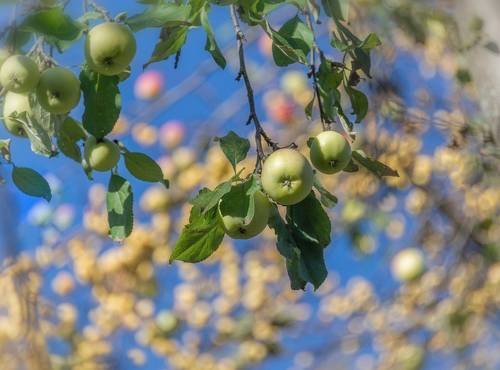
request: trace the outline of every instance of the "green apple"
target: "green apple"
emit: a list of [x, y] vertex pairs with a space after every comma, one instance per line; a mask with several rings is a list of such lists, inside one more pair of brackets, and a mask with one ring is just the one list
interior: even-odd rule
[[1, 68], [1, 67], [7, 58], [11, 55], [8, 50], [4, 48], [0, 48], [0, 70]]
[[224, 212], [221, 208], [221, 203], [219, 203], [218, 213], [225, 231], [227, 235], [234, 239], [249, 239], [261, 233], [266, 228], [271, 210], [271, 205], [267, 197], [261, 191], [257, 191], [254, 195], [254, 216], [249, 222], [245, 220], [245, 216], [237, 215], [224, 214]]
[[313, 183], [313, 170], [307, 159], [297, 151], [292, 149], [279, 149], [271, 154], [263, 163], [261, 178], [263, 189], [273, 200], [282, 205], [292, 205], [298, 203], [307, 197], [311, 191]]
[[421, 251], [415, 248], [406, 248], [397, 253], [393, 258], [391, 264], [391, 268], [393, 276], [397, 279], [401, 281], [406, 282], [412, 281], [416, 279], [421, 276], [424, 271], [425, 267], [424, 257]]
[[92, 70], [107, 76], [118, 75], [127, 69], [135, 55], [136, 51], [136, 41], [132, 32], [127, 26], [114, 22], [106, 22], [93, 27], [88, 33], [85, 45], [85, 56], [87, 63]]
[[120, 156], [120, 150], [117, 144], [107, 139], [98, 140], [94, 137], [90, 136], [85, 142], [84, 151], [84, 155], [85, 159], [92, 169], [98, 171], [103, 172], [111, 170], [118, 163]]
[[53, 67], [44, 71], [41, 75], [39, 83], [36, 90], [37, 99], [41, 106], [50, 113], [60, 114], [69, 112], [77, 105], [80, 99], [80, 83], [78, 78], [69, 69], [58, 67]]
[[26, 111], [26, 114], [31, 115], [32, 111], [28, 94], [20, 94], [8, 91], [5, 97], [3, 107], [3, 121], [6, 128], [10, 133], [16, 136], [22, 137], [26, 137], [26, 133], [20, 122], [13, 118], [9, 118], [15, 111], [18, 115]]
[[313, 165], [320, 172], [327, 174], [333, 174], [345, 169], [351, 158], [351, 149], [350, 145], [344, 136], [334, 131], [324, 131], [315, 137], [311, 143], [310, 154], [310, 158]]
[[25, 93], [34, 90], [38, 83], [40, 75], [37, 64], [30, 58], [24, 55], [12, 55], [5, 60], [0, 69], [0, 84], [9, 91], [20, 93]]

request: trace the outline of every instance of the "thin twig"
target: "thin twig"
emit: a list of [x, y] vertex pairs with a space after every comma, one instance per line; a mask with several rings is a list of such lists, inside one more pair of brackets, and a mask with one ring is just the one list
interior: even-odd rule
[[310, 55], [310, 75], [313, 81], [313, 85], [318, 102], [318, 106], [319, 110], [320, 118], [324, 131], [332, 129], [330, 128], [331, 121], [326, 117], [323, 109], [320, 91], [318, 81], [316, 70], [316, 51], [318, 48], [316, 41], [314, 29], [313, 24], [311, 18], [311, 12], [310, 5], [308, 2], [308, 9], [306, 13], [305, 12], [307, 24], [313, 35], [313, 46]]
[[239, 58], [240, 69], [236, 79], [238, 81], [243, 77], [244, 82], [246, 87], [250, 113], [247, 123], [248, 125], [253, 121], [255, 128], [255, 139], [256, 143], [257, 159], [255, 171], [257, 173], [261, 171], [261, 165], [265, 155], [264, 154], [262, 143], [262, 138], [274, 151], [280, 147], [273, 141], [270, 138], [263, 129], [256, 112], [254, 94], [252, 86], [247, 72], [244, 53], [243, 43], [245, 39], [244, 35], [241, 29], [237, 15], [235, 6], [231, 4], [230, 9], [233, 25], [236, 35]]

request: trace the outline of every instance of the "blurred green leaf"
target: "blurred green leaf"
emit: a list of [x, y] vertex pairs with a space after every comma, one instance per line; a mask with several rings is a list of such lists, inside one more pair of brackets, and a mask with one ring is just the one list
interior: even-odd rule
[[12, 179], [17, 188], [27, 195], [38, 197], [42, 198], [50, 202], [52, 195], [50, 187], [47, 181], [44, 177], [34, 170], [29, 168], [21, 167], [14, 167], [12, 173]]
[[117, 175], [113, 174], [110, 179], [106, 199], [107, 210], [108, 214], [109, 232], [110, 237], [114, 240], [122, 240], [129, 236], [133, 228], [133, 193], [130, 183], [125, 179]]

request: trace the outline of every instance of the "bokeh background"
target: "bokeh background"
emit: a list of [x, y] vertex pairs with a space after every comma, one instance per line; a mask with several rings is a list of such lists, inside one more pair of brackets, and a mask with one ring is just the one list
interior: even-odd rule
[[[354, 145], [398, 170], [400, 178], [379, 179], [365, 171], [323, 177], [323, 184], [340, 199], [332, 210], [333, 238], [326, 255], [329, 278], [318, 291], [292, 292], [271, 231], [256, 239], [234, 243], [227, 238], [216, 254], [197, 266], [167, 260], [190, 208], [185, 202], [201, 186], [213, 187], [231, 175], [231, 169], [213, 138], [232, 130], [251, 139], [253, 127], [244, 125], [249, 113], [243, 83], [235, 81], [238, 69], [234, 35], [228, 9], [214, 7], [210, 20], [229, 65], [221, 71], [204, 49], [205, 36], [202, 30], [191, 30], [176, 69], [173, 58], [141, 70], [156, 42], [158, 30], [137, 32], [138, 49], [130, 78], [121, 84], [123, 114], [112, 135], [131, 149], [141, 150], [157, 159], [172, 184], [169, 190], [130, 179], [135, 193], [135, 230], [121, 245], [108, 240], [104, 199], [108, 174], [97, 175], [91, 183], [77, 164], [61, 156], [49, 160], [31, 153], [27, 140], [13, 139], [12, 154], [18, 164], [35, 168], [47, 178], [55, 195], [51, 204], [20, 194], [8, 180], [0, 189], [0, 250], [3, 266], [0, 281], [0, 369], [9, 369], [389, 369], [499, 369], [500, 206], [499, 161], [500, 74], [499, 70], [500, 10], [496, 1], [350, 0], [350, 25], [360, 36], [377, 31], [383, 43], [373, 55], [373, 79], [360, 83], [370, 100], [370, 114], [356, 129], [359, 134]], [[317, 114], [308, 122], [303, 111], [313, 94], [306, 70], [297, 65], [282, 69], [274, 66], [269, 41], [258, 28], [245, 28], [247, 61], [258, 104], [258, 113], [268, 132], [282, 144], [294, 141], [305, 149], [307, 138], [320, 130]], [[390, 270], [397, 251], [415, 247], [424, 255], [425, 273], [417, 280], [401, 283]], [[123, 10], [130, 15], [141, 12], [144, 6], [133, 1], [103, 1], [98, 2], [114, 16]], [[81, 41], [55, 60], [77, 72], [84, 54]], [[327, 45], [330, 24], [326, 21], [317, 27], [320, 43], [333, 59], [341, 56]], [[277, 26], [296, 13], [292, 7], [270, 17]], [[82, 14], [82, 2], [70, 0], [66, 10], [77, 18]], [[9, 5], [0, 5], [0, 26], [9, 22]], [[254, 157], [240, 164], [247, 171], [253, 170]], [[0, 173], [8, 178], [9, 167], [0, 166]], [[71, 114], [79, 120], [81, 107]], [[0, 138], [9, 136], [0, 126]]]

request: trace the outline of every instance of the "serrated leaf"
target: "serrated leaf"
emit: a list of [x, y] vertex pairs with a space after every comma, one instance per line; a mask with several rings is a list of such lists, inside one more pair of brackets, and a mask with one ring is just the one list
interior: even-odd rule
[[331, 208], [335, 207], [338, 202], [338, 201], [337, 197], [332, 194], [325, 188], [324, 187], [316, 176], [314, 176], [314, 180], [313, 185], [316, 190], [320, 193], [320, 201], [323, 206], [327, 208]]
[[106, 198], [106, 202], [108, 214], [109, 232], [110, 237], [114, 240], [122, 240], [129, 236], [133, 228], [133, 193], [130, 183], [125, 179], [117, 175], [113, 174], [110, 179]]
[[83, 92], [84, 100], [83, 126], [87, 132], [99, 139], [104, 137], [112, 131], [121, 111], [121, 96], [118, 86], [119, 80], [118, 76], [105, 76], [84, 68], [80, 74], [81, 87]]
[[11, 139], [0, 139], [0, 155], [8, 162], [12, 161], [11, 160], [11, 156], [10, 149]]
[[248, 223], [253, 219], [255, 212], [255, 208], [254, 195], [257, 190], [259, 190], [259, 186], [254, 176], [251, 177], [251, 178], [244, 182], [232, 186], [230, 191], [224, 195], [221, 199], [219, 206], [220, 213], [224, 216], [228, 215], [233, 217], [244, 218]]
[[32, 196], [36, 197], [40, 197], [50, 202], [52, 195], [50, 187], [47, 181], [44, 177], [34, 170], [29, 168], [23, 167], [14, 167], [12, 173], [12, 179], [17, 188], [26, 194]]
[[324, 249], [319, 245], [303, 240], [298, 241], [296, 238], [297, 232], [294, 226], [286, 223], [279, 214], [276, 206], [273, 206], [269, 222], [270, 228], [274, 229], [277, 239], [277, 248], [279, 252], [286, 260], [287, 269], [291, 284], [291, 289], [305, 289], [307, 282], [312, 283], [317, 290], [326, 278], [327, 272], [323, 255]]
[[217, 206], [221, 198], [231, 190], [231, 182], [227, 181], [220, 184], [212, 191], [207, 188], [201, 189], [196, 197], [189, 202], [193, 205], [199, 207], [202, 213], [203, 214], [210, 210], [214, 207]]
[[183, 24], [189, 24], [188, 22], [191, 10], [190, 5], [177, 4], [173, 3], [163, 3], [147, 8], [143, 13], [137, 14], [128, 18], [125, 23], [128, 24], [132, 31], [136, 32], [146, 28], [156, 28], [177, 26]]
[[56, 133], [57, 146], [62, 153], [69, 158], [74, 160], [80, 164], [82, 160], [81, 150], [78, 141], [86, 139], [87, 136], [81, 125], [71, 117], [67, 117], [60, 126]]
[[41, 124], [33, 115], [29, 115], [25, 112], [18, 114], [14, 114], [10, 116], [12, 118], [18, 121], [22, 126], [30, 141], [31, 145], [31, 149], [34, 153], [42, 155], [47, 157], [51, 157], [55, 154], [53, 146], [51, 137], [45, 128]]
[[143, 181], [152, 182], [160, 182], [163, 178], [163, 173], [161, 167], [151, 158], [145, 154], [138, 152], [125, 152], [124, 156], [125, 162], [126, 167], [131, 174], [138, 179]]
[[31, 13], [23, 22], [20, 27], [23, 31], [36, 33], [39, 35], [44, 37], [44, 40], [53, 45], [61, 52], [68, 48], [82, 36], [84, 30], [87, 28], [85, 24], [74, 20], [68, 15], [64, 13], [63, 7], [51, 7], [53, 8], [44, 9]]
[[202, 8], [200, 15], [200, 20], [203, 27], [206, 33], [207, 37], [206, 39], [205, 50], [209, 52], [212, 56], [214, 60], [219, 66], [220, 68], [224, 69], [226, 65], [226, 60], [219, 47], [216, 41], [214, 33], [210, 25], [208, 18], [208, 14], [209, 6], [207, 2], [207, 5]]
[[142, 67], [145, 68], [151, 64], [157, 62], [168, 59], [172, 55], [176, 54], [182, 47], [185, 44], [189, 28], [186, 26], [176, 26], [172, 27], [166, 27], [161, 30], [160, 38], [156, 44], [153, 52], [148, 62]]
[[297, 233], [296, 237], [319, 245], [325, 247], [329, 245], [331, 240], [330, 236], [331, 230], [331, 223], [327, 213], [326, 213], [321, 204], [316, 198], [312, 191], [304, 200], [294, 205], [287, 207], [286, 219], [288, 224], [292, 225]]
[[248, 139], [242, 138], [232, 131], [230, 131], [226, 136], [218, 138], [217, 139], [224, 154], [231, 164], [236, 173], [236, 165], [246, 157], [250, 148], [250, 143]]
[[356, 123], [360, 123], [366, 116], [368, 112], [368, 108], [369, 102], [367, 96], [362, 92], [351, 87], [346, 86], [346, 90], [350, 98], [353, 111], [356, 116]]
[[169, 261], [170, 263], [175, 260], [187, 262], [199, 262], [211, 256], [219, 246], [223, 239], [225, 234], [223, 229], [219, 222], [217, 214], [217, 208], [213, 208], [203, 215], [199, 207], [195, 206], [191, 209], [189, 224], [184, 227], [171, 255]]
[[367, 156], [363, 151], [359, 150], [352, 151], [352, 156], [354, 160], [374, 174], [379, 177], [387, 176], [400, 177], [397, 171], [377, 160], [372, 159]]
[[314, 36], [312, 32], [302, 21], [298, 16], [296, 16], [288, 21], [276, 32], [269, 27], [272, 30], [270, 35], [273, 41], [273, 58], [277, 66], [285, 66], [297, 62], [308, 64], [307, 56], [311, 49], [314, 41]]

